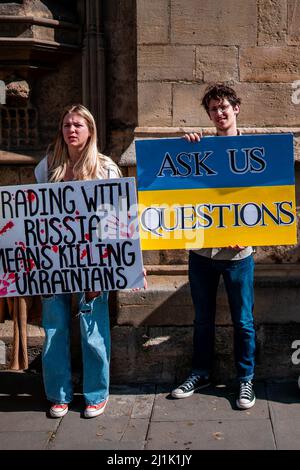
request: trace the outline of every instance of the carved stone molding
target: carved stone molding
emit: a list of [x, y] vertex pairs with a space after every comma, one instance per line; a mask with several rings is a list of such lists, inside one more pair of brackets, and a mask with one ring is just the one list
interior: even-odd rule
[[101, 151], [105, 148], [106, 140], [106, 117], [105, 94], [105, 58], [104, 41], [102, 23], [102, 0], [82, 0], [78, 2], [84, 27], [84, 31], [82, 61], [82, 75], [83, 97], [83, 103], [92, 113], [96, 121], [98, 136], [98, 146]]
[[2, 76], [6, 71], [9, 76], [14, 71], [21, 72], [21, 76], [26, 78], [30, 70], [47, 69], [51, 69], [56, 68], [59, 59], [67, 54], [72, 54], [80, 49], [81, 39], [81, 31], [77, 16], [66, 9], [63, 5], [49, 4], [49, 8], [42, 2], [37, 0], [35, 1], [25, 1], [21, 2], [17, 5], [12, 2], [1, 2], [0, 7], [0, 57]]

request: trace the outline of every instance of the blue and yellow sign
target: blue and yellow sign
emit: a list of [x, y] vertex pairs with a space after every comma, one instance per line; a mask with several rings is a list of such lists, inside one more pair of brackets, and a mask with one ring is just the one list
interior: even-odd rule
[[218, 137], [203, 137], [199, 143], [190, 143], [181, 138], [136, 140], [140, 229], [143, 250], [218, 247], [233, 245], [283, 245], [296, 243], [296, 222], [293, 141], [293, 134], [270, 134], [268, 135], [250, 135]]

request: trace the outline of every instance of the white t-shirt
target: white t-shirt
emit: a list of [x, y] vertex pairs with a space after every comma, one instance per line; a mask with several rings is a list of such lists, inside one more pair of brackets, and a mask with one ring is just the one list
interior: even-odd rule
[[[48, 181], [48, 160], [46, 155], [40, 162], [39, 162], [34, 171], [35, 176], [37, 183], [47, 183]], [[120, 177], [116, 170], [115, 166], [111, 165], [108, 169], [108, 174], [107, 178], [109, 179], [114, 178], [118, 178]]]

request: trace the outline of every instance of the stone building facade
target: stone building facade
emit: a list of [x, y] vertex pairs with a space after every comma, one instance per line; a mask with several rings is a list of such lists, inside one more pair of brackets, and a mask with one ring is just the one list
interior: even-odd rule
[[[0, 155], [1, 185], [33, 182], [33, 166], [44, 155], [47, 145], [55, 135], [58, 115], [65, 104], [81, 101], [91, 108], [97, 120], [100, 148], [120, 163], [124, 175], [135, 175], [134, 138], [179, 136], [185, 131], [202, 129], [205, 135], [213, 132], [210, 121], [199, 103], [204, 90], [210, 82], [224, 81], [233, 86], [242, 98], [242, 108], [239, 118], [240, 129], [250, 133], [293, 132], [295, 137], [295, 166], [297, 207], [299, 204], [300, 118], [300, 61], [298, 52], [300, 43], [300, 6], [298, 0], [208, 0], [80, 0], [76, 1], [25, 0], [0, 3], [0, 79], [6, 83], [6, 104], [1, 106]], [[184, 250], [144, 252], [144, 262], [148, 271], [149, 290], [137, 292], [120, 292], [112, 296], [112, 381], [145, 381], [168, 382], [180, 380], [188, 370], [191, 356], [193, 314], [187, 279], [187, 254]], [[258, 247], [256, 255], [256, 300], [255, 313], [258, 343], [257, 375], [261, 377], [299, 375], [299, 371], [291, 362], [292, 342], [300, 337], [300, 249], [298, 244], [294, 246]], [[234, 377], [232, 357], [232, 330], [226, 297], [221, 286], [218, 304], [215, 375], [217, 379]]]

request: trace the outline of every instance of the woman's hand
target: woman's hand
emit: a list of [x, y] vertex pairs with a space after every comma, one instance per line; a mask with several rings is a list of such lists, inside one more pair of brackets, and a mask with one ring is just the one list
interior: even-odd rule
[[[147, 281], [147, 277], [146, 279], [147, 273], [145, 268], [143, 268], [144, 284], [143, 288], [146, 289], [147, 289], [148, 286]], [[141, 290], [141, 288], [133, 288], [132, 291], [137, 291]]]
[[143, 268], [144, 282], [144, 289], [147, 289], [148, 286], [147, 281], [147, 273], [145, 268]]
[[88, 303], [89, 302], [100, 295], [101, 292], [100, 291], [98, 292], [86, 292], [85, 295], [85, 301]]

